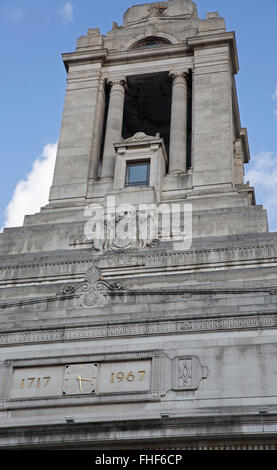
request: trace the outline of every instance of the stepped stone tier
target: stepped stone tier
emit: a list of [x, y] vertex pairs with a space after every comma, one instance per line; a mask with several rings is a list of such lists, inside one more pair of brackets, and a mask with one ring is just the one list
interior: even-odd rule
[[[266, 210], [256, 203], [254, 189], [244, 179], [244, 166], [250, 159], [247, 131], [241, 125], [235, 79], [239, 69], [235, 33], [226, 31], [224, 19], [216, 12], [207, 13], [205, 20], [198, 17], [196, 4], [190, 0], [170, 0], [133, 6], [125, 12], [122, 26], [115, 23], [105, 36], [95, 27], [79, 38], [75, 52], [62, 54], [67, 76], [67, 87], [54, 175], [48, 204], [35, 214], [26, 216], [22, 227], [6, 228], [0, 236], [0, 352], [0, 449], [277, 449], [277, 233], [269, 233]], [[141, 216], [142, 205], [162, 209], [156, 220], [157, 230], [144, 238], [142, 231], [154, 215]], [[184, 223], [183, 239], [176, 242], [176, 225], [179, 219]], [[115, 208], [114, 226], [110, 225], [111, 207]], [[134, 235], [123, 237], [127, 226]]]

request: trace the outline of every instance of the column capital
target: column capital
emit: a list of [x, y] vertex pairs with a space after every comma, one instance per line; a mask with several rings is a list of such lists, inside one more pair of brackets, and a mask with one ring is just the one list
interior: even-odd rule
[[112, 90], [115, 87], [123, 87], [125, 90], [127, 87], [127, 82], [125, 77], [121, 77], [123, 78], [112, 79], [108, 79], [107, 82], [107, 83], [111, 88]]
[[185, 79], [186, 80], [189, 74], [189, 69], [181, 71], [175, 71], [173, 70], [169, 72], [169, 76], [173, 81], [174, 82], [180, 79], [181, 79], [183, 83]]

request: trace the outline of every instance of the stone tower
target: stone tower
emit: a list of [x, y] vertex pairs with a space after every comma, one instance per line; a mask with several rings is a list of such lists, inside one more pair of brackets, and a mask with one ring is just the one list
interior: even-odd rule
[[235, 34], [226, 30], [224, 21], [217, 12], [207, 13], [205, 20], [198, 17], [195, 3], [190, 0], [169, 0], [133, 6], [125, 12], [122, 27], [115, 22], [111, 31], [104, 37], [96, 27], [78, 39], [75, 52], [63, 54], [68, 80], [54, 176], [48, 203], [38, 214], [26, 216], [23, 227], [6, 229], [0, 237], [1, 326], [0, 447], [5, 448], [134, 448], [232, 448], [276, 448], [277, 371], [276, 360], [277, 236], [268, 232], [266, 211], [255, 203], [254, 189], [244, 182], [244, 165], [250, 158], [246, 128], [241, 127], [235, 80], [238, 68]]

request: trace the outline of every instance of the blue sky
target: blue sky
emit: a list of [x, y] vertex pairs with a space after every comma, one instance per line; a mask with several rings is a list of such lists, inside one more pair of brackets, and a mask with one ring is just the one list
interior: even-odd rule
[[[85, 35], [88, 28], [99, 27], [103, 35], [110, 30], [114, 20], [122, 24], [123, 12], [132, 5], [143, 3], [143, 1], [125, 0], [41, 0], [0, 0], [0, 39], [1, 43], [0, 106], [1, 123], [0, 130], [1, 183], [0, 188], [0, 228], [7, 220], [7, 207], [9, 203], [10, 225], [21, 224], [22, 212], [31, 213], [42, 189], [47, 192], [54, 160], [55, 146], [59, 136], [66, 83], [66, 75], [60, 53], [74, 51], [77, 37]], [[225, 18], [227, 30], [236, 32], [239, 56], [240, 70], [236, 78], [242, 125], [248, 129], [252, 161], [246, 168], [246, 179], [255, 184], [257, 202], [268, 209], [271, 230], [277, 230], [277, 142], [276, 137], [277, 115], [277, 77], [276, 42], [277, 0], [197, 0], [198, 15], [204, 19], [206, 12], [217, 11]], [[36, 188], [28, 199], [21, 196], [31, 186]]]

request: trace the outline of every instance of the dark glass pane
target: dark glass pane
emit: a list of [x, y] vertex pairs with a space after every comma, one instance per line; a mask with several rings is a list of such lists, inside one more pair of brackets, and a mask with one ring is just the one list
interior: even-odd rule
[[127, 164], [126, 182], [126, 186], [145, 186], [149, 184], [149, 162], [143, 162], [139, 163], [131, 163]]

